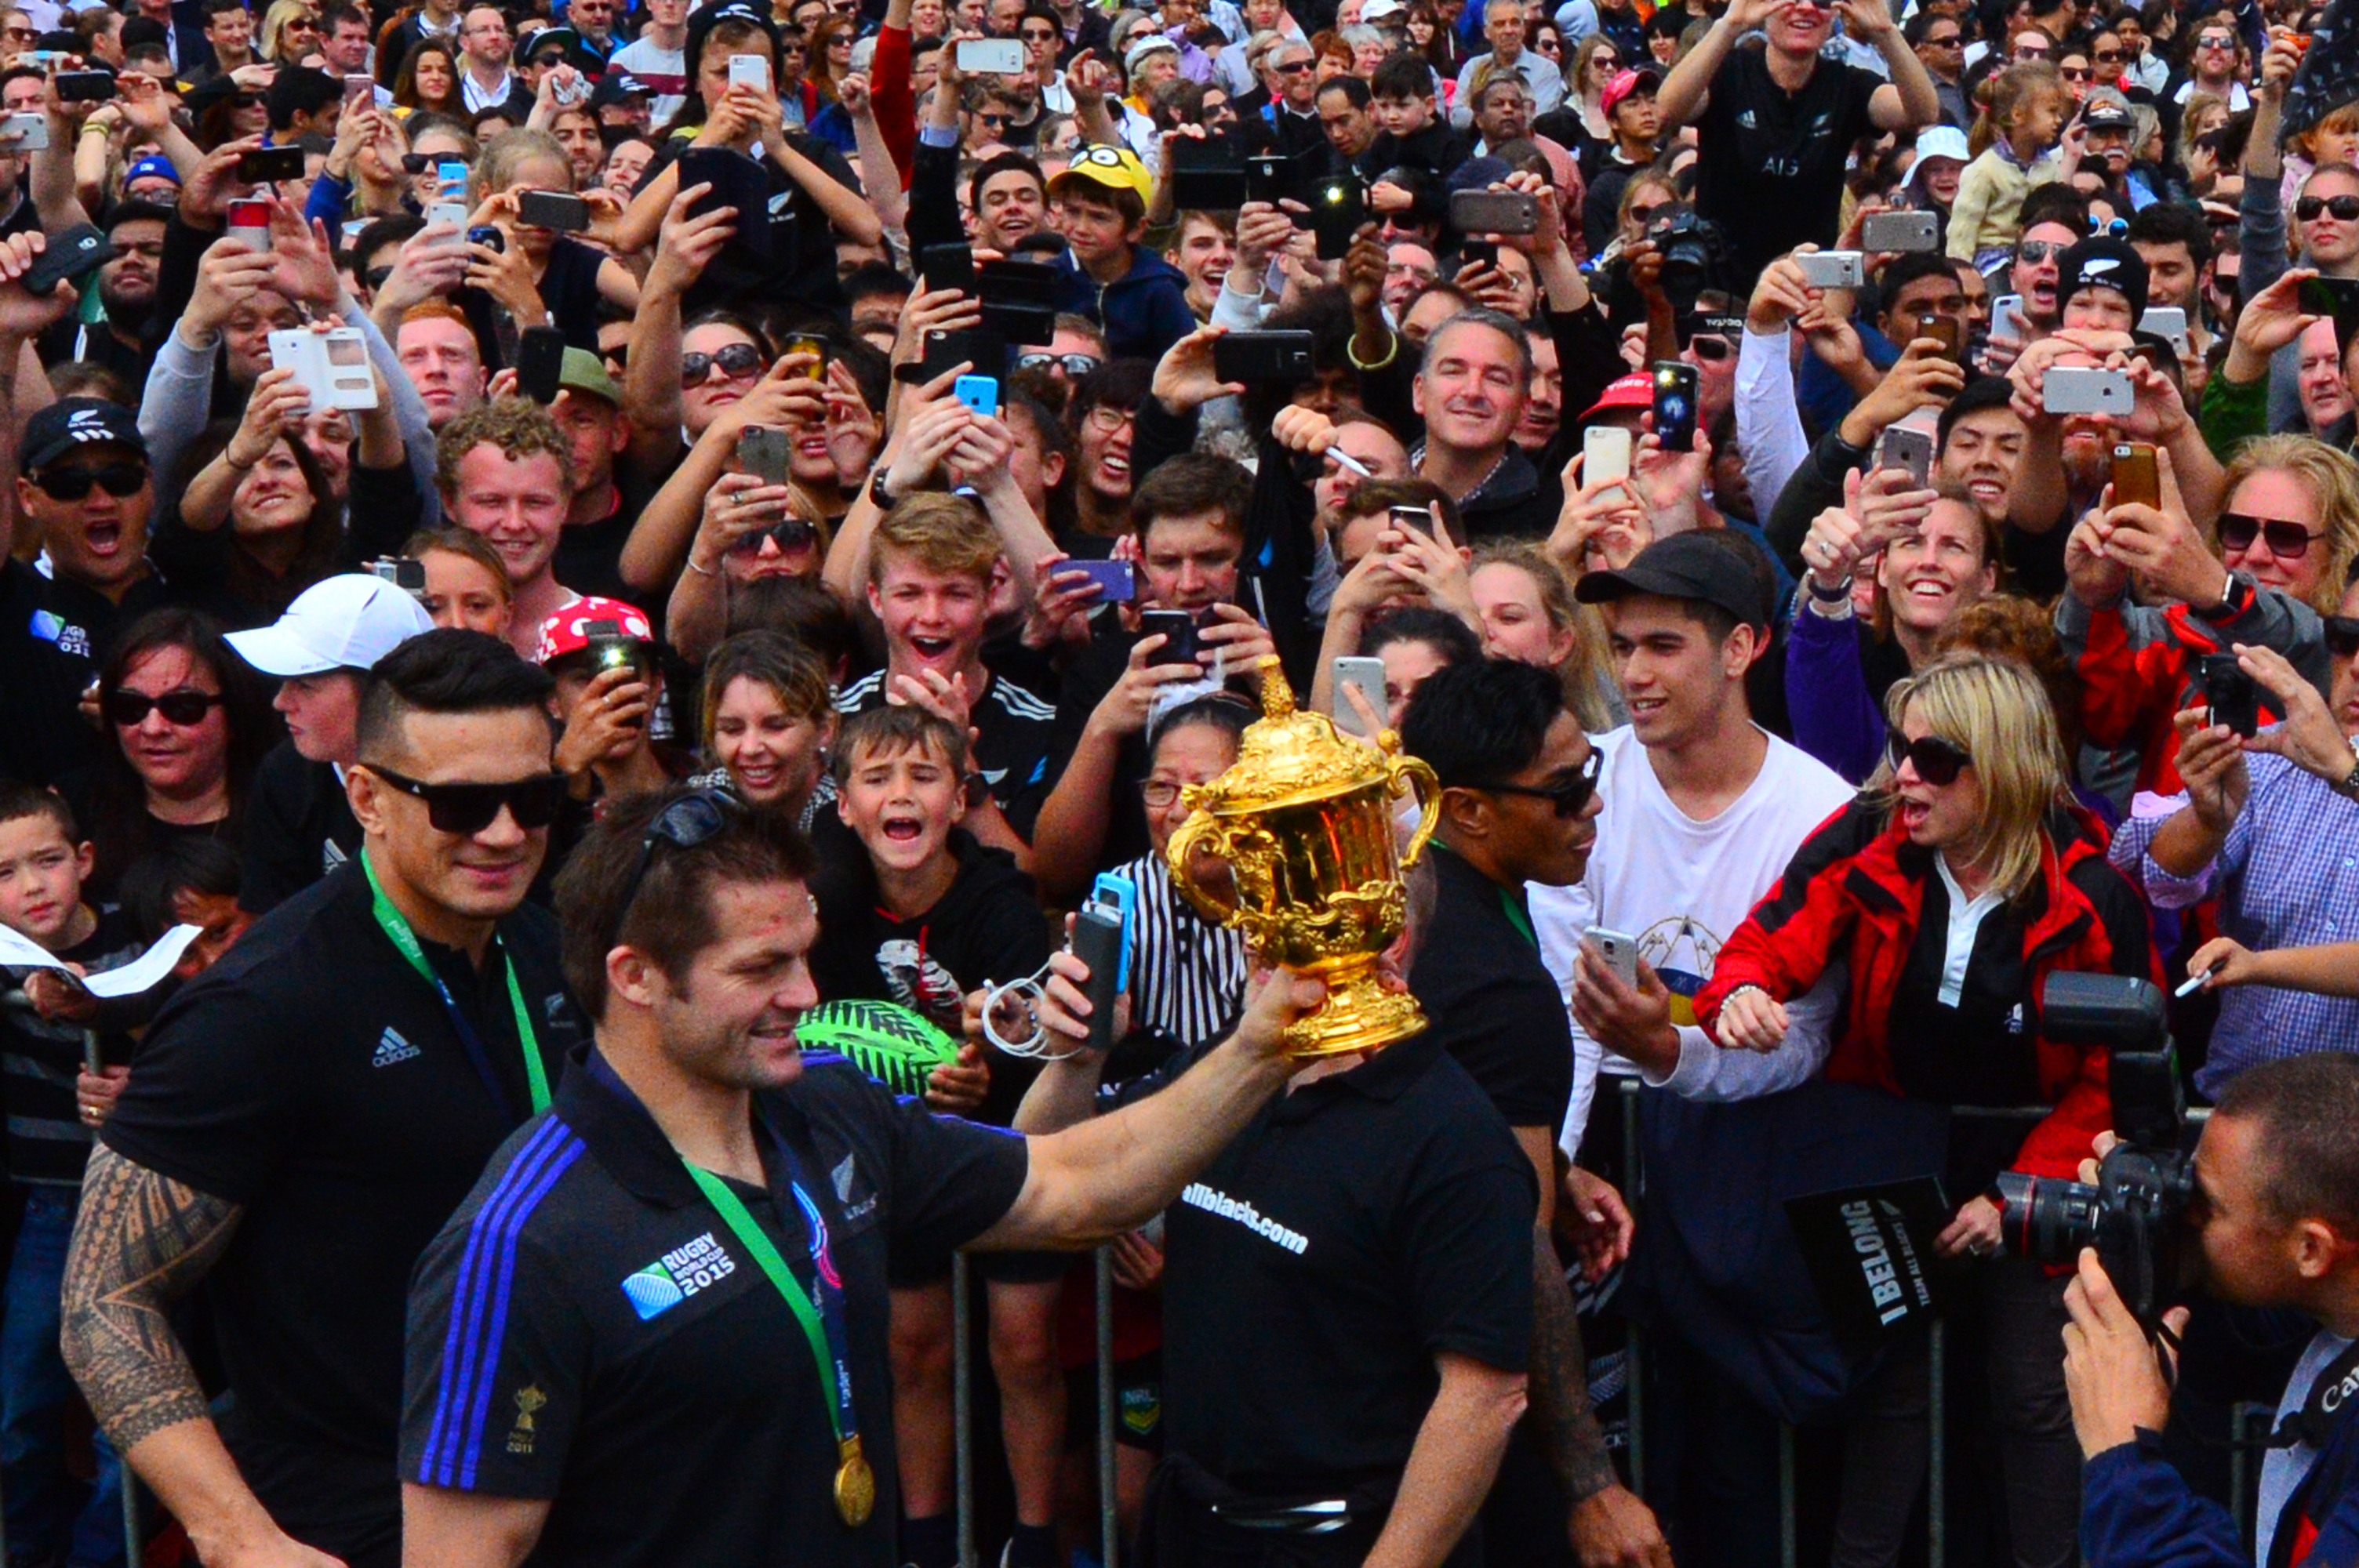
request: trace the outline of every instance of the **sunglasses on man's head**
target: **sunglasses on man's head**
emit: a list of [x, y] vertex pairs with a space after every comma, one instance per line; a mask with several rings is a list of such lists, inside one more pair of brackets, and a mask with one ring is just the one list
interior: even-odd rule
[[704, 382], [716, 364], [730, 379], [741, 379], [756, 374], [762, 366], [761, 350], [750, 343], [732, 343], [713, 352], [693, 351], [682, 353], [680, 360], [680, 383], [684, 389]]
[[222, 695], [182, 688], [154, 697], [143, 693], [119, 689], [108, 695], [102, 706], [105, 718], [117, 727], [133, 728], [144, 723], [151, 711], [160, 711], [168, 722], [179, 727], [192, 727], [201, 723], [210, 710], [223, 701]]
[[1593, 748], [1580, 770], [1561, 776], [1540, 787], [1506, 783], [1480, 783], [1466, 786], [1487, 793], [1526, 796], [1549, 801], [1557, 819], [1576, 818], [1596, 792], [1603, 763], [1603, 753]]
[[1919, 779], [1937, 788], [1953, 784], [1962, 770], [1972, 762], [1969, 752], [1934, 735], [1909, 741], [1897, 730], [1888, 734], [1886, 750], [1889, 762], [1896, 773], [1904, 762], [1912, 766]]
[[2299, 561], [2324, 534], [2305, 529], [2299, 523], [2288, 520], [2264, 519], [2228, 511], [2220, 514], [2217, 523], [2217, 535], [2224, 551], [2249, 552], [2256, 539], [2264, 543], [2270, 555], [2281, 561]]
[[2359, 195], [2339, 195], [2326, 198], [2301, 196], [2295, 204], [2295, 213], [2298, 220], [2305, 222], [2314, 221], [2324, 211], [2339, 221], [2348, 222], [2359, 220]]
[[148, 473], [145, 466], [132, 463], [116, 463], [92, 470], [74, 468], [51, 469], [34, 476], [34, 483], [48, 496], [61, 502], [75, 503], [86, 499], [94, 486], [104, 489], [110, 496], [125, 500], [139, 493], [147, 484]]
[[677, 798], [658, 811], [647, 827], [611, 926], [617, 939], [659, 844], [668, 844], [679, 849], [691, 849], [714, 838], [725, 829], [731, 814], [740, 806], [734, 796], [715, 789], [699, 789]]
[[411, 778], [371, 762], [360, 764], [395, 789], [422, 801], [427, 807], [429, 824], [437, 832], [471, 837], [490, 828], [505, 807], [521, 830], [533, 831], [548, 827], [555, 819], [567, 795], [567, 784], [563, 774], [549, 773], [495, 783], [429, 783]]

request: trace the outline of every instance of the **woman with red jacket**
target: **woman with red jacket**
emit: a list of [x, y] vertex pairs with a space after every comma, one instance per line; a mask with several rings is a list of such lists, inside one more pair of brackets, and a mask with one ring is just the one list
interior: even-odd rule
[[2076, 1557], [2079, 1461], [2058, 1354], [2063, 1284], [2027, 1260], [2000, 1257], [2000, 1210], [1989, 1189], [2002, 1168], [2070, 1179], [2111, 1117], [2104, 1051], [2049, 1041], [2039, 1031], [2040, 985], [2054, 971], [2111, 971], [2156, 980], [2144, 907], [2129, 883], [2106, 862], [2104, 831], [2072, 798], [2055, 719], [2038, 678], [2014, 662], [1952, 654], [1893, 687], [1886, 700], [1890, 754], [1857, 800], [1806, 840], [1778, 884], [1724, 945], [1696, 1007], [1699, 1021], [1723, 1046], [1770, 1050], [1786, 1035], [1786, 1000], [1806, 992], [1832, 965], [1847, 966], [1848, 1004], [1833, 1033], [1825, 1076], [1953, 1107], [2051, 1106], [2027, 1136], [2014, 1120], [1961, 1118], [1951, 1130], [1946, 1190], [1969, 1195], [1935, 1243], [1941, 1254], [1989, 1259], [1973, 1275], [1990, 1315], [1990, 1366], [2015, 1560], [2022, 1565], [2070, 1564]]

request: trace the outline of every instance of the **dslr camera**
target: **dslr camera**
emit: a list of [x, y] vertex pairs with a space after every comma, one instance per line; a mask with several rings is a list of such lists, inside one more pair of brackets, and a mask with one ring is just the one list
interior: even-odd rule
[[2059, 973], [2049, 978], [2042, 993], [2043, 1030], [2059, 1042], [2107, 1047], [2113, 1121], [2118, 1142], [2100, 1162], [2095, 1184], [2003, 1173], [1997, 1179], [2005, 1202], [2001, 1233], [2007, 1250], [2049, 1264], [2071, 1265], [2083, 1247], [2093, 1247], [2122, 1301], [2150, 1331], [2171, 1299], [2190, 1282], [2185, 1217], [2194, 1188], [2183, 1098], [2161, 991], [2148, 981], [2110, 974]]
[[[1692, 314], [1698, 296], [1711, 288], [1735, 291], [1732, 280], [1734, 270], [1724, 235], [1717, 223], [1698, 215], [1690, 204], [1677, 203], [1664, 209], [1647, 235], [1662, 257], [1660, 285], [1678, 316]], [[1736, 297], [1749, 297], [1749, 287]]]

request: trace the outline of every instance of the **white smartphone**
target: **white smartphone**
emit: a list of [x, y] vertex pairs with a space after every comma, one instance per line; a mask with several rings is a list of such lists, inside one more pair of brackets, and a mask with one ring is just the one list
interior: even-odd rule
[[1865, 279], [1863, 253], [1838, 250], [1805, 254], [1797, 257], [1806, 285], [1820, 288], [1857, 288], [1864, 286]]
[[2169, 341], [2175, 353], [2183, 358], [2190, 353], [2190, 346], [2186, 312], [2182, 308], [2168, 307], [2150, 307], [2143, 313], [2137, 324], [2139, 330], [2155, 334]]
[[1584, 936], [1598, 948], [1611, 969], [1627, 985], [1635, 989], [1637, 984], [1637, 945], [1636, 937], [1601, 926], [1593, 925], [1585, 929]]
[[273, 368], [292, 369], [316, 408], [370, 410], [379, 406], [364, 337], [358, 328], [334, 328], [324, 333], [300, 328], [270, 332], [267, 340]]
[[1027, 68], [1026, 48], [1020, 39], [984, 38], [961, 40], [956, 46], [955, 64], [961, 74], [1021, 74]]
[[1338, 655], [1333, 662], [1334, 721], [1343, 732], [1368, 739], [1374, 738], [1365, 729], [1355, 707], [1345, 697], [1346, 689], [1358, 689], [1381, 725], [1387, 711], [1384, 662], [1378, 657]]
[[2023, 313], [2021, 296], [2013, 294], [1998, 296], [1993, 302], [1991, 331], [1994, 335], [2006, 334], [2020, 341], [2027, 341], [2029, 335], [2027, 321]]
[[1617, 426], [1593, 425], [1585, 429], [1583, 436], [1583, 460], [1582, 478], [1584, 487], [1604, 481], [1620, 481], [1628, 479], [1633, 446], [1633, 436], [1628, 428]]
[[23, 113], [9, 114], [0, 121], [0, 140], [5, 140], [14, 151], [47, 150], [50, 145], [47, 117], [42, 114]]
[[427, 217], [429, 224], [450, 224], [462, 231], [468, 226], [472, 210], [462, 201], [439, 201], [428, 207]]
[[771, 87], [770, 62], [766, 57], [754, 54], [734, 54], [729, 57], [728, 80], [731, 86], [744, 85], [766, 92]]
[[2135, 409], [2135, 387], [2127, 372], [2093, 367], [2050, 366], [2043, 377], [2039, 398], [2048, 415], [2102, 415], [2125, 416]]

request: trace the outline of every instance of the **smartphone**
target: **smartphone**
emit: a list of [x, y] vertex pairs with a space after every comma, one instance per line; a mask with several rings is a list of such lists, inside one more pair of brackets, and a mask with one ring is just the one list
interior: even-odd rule
[[1465, 189], [1451, 193], [1449, 207], [1450, 226], [1462, 234], [1524, 235], [1536, 232], [1538, 225], [1538, 199], [1526, 193]]
[[2137, 324], [2139, 330], [2163, 338], [2170, 343], [2174, 352], [2182, 357], [2189, 355], [2191, 348], [2186, 313], [2183, 308], [2169, 307], [2150, 307], [2143, 313]]
[[1348, 253], [1355, 234], [1367, 221], [1364, 189], [1357, 176], [1329, 176], [1319, 180], [1310, 191], [1311, 226], [1316, 236], [1315, 255], [1321, 260], [1342, 260]]
[[1050, 344], [1054, 338], [1057, 308], [1053, 304], [984, 300], [981, 309], [981, 330], [1007, 343], [1033, 346]]
[[464, 201], [446, 200], [431, 204], [426, 211], [429, 225], [444, 225], [462, 229], [467, 225], [472, 211]]
[[582, 198], [568, 192], [527, 189], [518, 193], [518, 218], [523, 223], [566, 232], [582, 232], [589, 228], [591, 217], [588, 203]]
[[45, 150], [50, 146], [47, 118], [44, 114], [33, 113], [9, 114], [0, 120], [0, 138], [10, 141], [12, 151]]
[[[1167, 178], [1176, 211], [1234, 211], [1248, 200], [1246, 172], [1240, 165], [1174, 166]], [[1175, 143], [1173, 147], [1193, 144], [1191, 140]]]
[[2156, 448], [2150, 445], [2126, 442], [2112, 446], [2111, 481], [2115, 506], [2133, 503], [2159, 509], [2161, 503]]
[[236, 178], [247, 183], [259, 184], [288, 179], [299, 179], [304, 175], [306, 156], [301, 146], [285, 146], [250, 150], [240, 155], [236, 166]]
[[2093, 367], [2052, 366], [2044, 374], [2040, 396], [2044, 409], [2048, 415], [2100, 415], [2125, 416], [2135, 408], [2135, 389], [2127, 372]]
[[1806, 284], [1811, 287], [1856, 289], [1864, 286], [1865, 280], [1863, 252], [1835, 250], [1805, 254], [1796, 257]]
[[1152, 657], [1157, 665], [1191, 664], [1196, 662], [1199, 650], [1196, 623], [1191, 614], [1184, 611], [1149, 610], [1140, 613], [1141, 635], [1163, 634], [1168, 641]]
[[953, 384], [952, 391], [954, 399], [978, 415], [994, 416], [997, 413], [999, 395], [998, 378], [990, 375], [970, 373], [958, 376]]
[[1625, 985], [1635, 989], [1637, 985], [1637, 943], [1636, 937], [1598, 925], [1591, 925], [1584, 930], [1584, 937], [1598, 948], [1610, 968]]
[[1008, 358], [1007, 338], [986, 329], [951, 330], [933, 329], [927, 330], [921, 361], [907, 379], [919, 382], [931, 380], [962, 363], [976, 374], [1000, 375], [1005, 373]]
[[1021, 40], [1009, 38], [962, 39], [955, 47], [955, 66], [960, 74], [1021, 74], [1027, 68], [1027, 51]]
[[766, 485], [786, 485], [790, 483], [791, 439], [786, 429], [749, 425], [741, 433], [735, 449], [741, 471], [758, 477]]
[[1662, 451], [1686, 452], [1692, 450], [1698, 415], [1699, 374], [1696, 367], [1681, 362], [1657, 362], [1653, 368], [1653, 427]]
[[770, 62], [767, 57], [756, 54], [732, 54], [728, 60], [728, 82], [731, 87], [745, 85], [762, 92], [768, 92], [771, 83]]
[[1933, 437], [1923, 431], [1898, 426], [1886, 427], [1879, 442], [1875, 464], [1877, 469], [1905, 469], [1911, 475], [1912, 488], [1922, 489], [1928, 484], [1934, 451]]
[[1430, 538], [1434, 535], [1434, 524], [1430, 511], [1426, 507], [1415, 505], [1395, 505], [1387, 509], [1388, 520], [1393, 526], [1425, 535]]
[[81, 223], [49, 237], [42, 254], [36, 257], [19, 281], [27, 292], [40, 297], [50, 294], [60, 283], [87, 276], [120, 254], [101, 230], [89, 223]]
[[1381, 657], [1339, 655], [1334, 659], [1332, 678], [1334, 722], [1343, 732], [1370, 740], [1375, 738], [1365, 730], [1356, 709], [1344, 696], [1346, 689], [1358, 689], [1381, 725], [1387, 713], [1385, 667]]
[[1006, 259], [983, 262], [976, 269], [976, 292], [984, 304], [1027, 304], [1056, 308], [1060, 299], [1057, 270], [1038, 262]]
[[1961, 344], [1961, 332], [1959, 324], [1953, 318], [1927, 312], [1918, 318], [1916, 331], [1917, 337], [1933, 339], [1940, 343], [1945, 357], [1955, 360], [1959, 354]]
[[1286, 199], [1299, 199], [1301, 195], [1299, 167], [1293, 158], [1284, 155], [1266, 154], [1249, 157], [1245, 160], [1246, 200], [1276, 204]]
[[822, 339], [808, 333], [799, 333], [788, 337], [784, 341], [782, 352], [788, 355], [808, 353], [814, 356], [814, 362], [804, 373], [811, 380], [824, 380], [828, 360], [827, 346]]
[[2247, 739], [2256, 734], [2259, 722], [2259, 692], [2256, 683], [2245, 672], [2233, 654], [2212, 654], [2201, 656], [2196, 676], [2209, 703], [2208, 723], [2227, 726], [2234, 734]]
[[1863, 224], [1862, 246], [1864, 251], [1877, 253], [1929, 252], [1937, 248], [1937, 221], [1934, 213], [1909, 211], [1871, 214]]
[[1624, 427], [1594, 425], [1584, 429], [1582, 481], [1584, 487], [1603, 480], [1624, 481], [1628, 478], [1634, 441], [1632, 432]]
[[239, 241], [251, 250], [268, 251], [271, 247], [269, 222], [270, 208], [268, 201], [259, 199], [241, 199], [229, 201], [227, 211], [227, 232], [231, 237]]
[[585, 637], [585, 646], [593, 672], [600, 673], [620, 668], [640, 669], [644, 657], [644, 647], [637, 640], [623, 635], [619, 622], [608, 619], [583, 622], [582, 628]]
[[364, 333], [358, 328], [334, 328], [324, 333], [298, 328], [269, 332], [266, 342], [273, 368], [290, 370], [309, 396], [314, 409], [368, 410], [379, 406]]
[[426, 573], [422, 561], [412, 557], [381, 557], [367, 564], [364, 569], [370, 574], [395, 586], [403, 591], [414, 594], [424, 593], [427, 584]]
[[933, 292], [953, 289], [972, 297], [977, 294], [976, 274], [972, 250], [966, 243], [957, 243], [925, 246], [919, 254], [919, 271], [927, 291]]
[[[115, 95], [116, 73], [105, 68], [59, 72], [52, 79], [52, 83], [61, 103], [105, 103]], [[299, 149], [299, 164], [297, 174], [300, 173]]]
[[1100, 589], [1098, 603], [1131, 603], [1136, 598], [1135, 567], [1131, 561], [1118, 559], [1069, 559], [1057, 565], [1055, 572], [1079, 571], [1084, 573]]
[[1290, 383], [1308, 382], [1314, 376], [1313, 334], [1306, 330], [1229, 332], [1213, 341], [1213, 375], [1222, 382], [1251, 383], [1278, 381]]
[[470, 175], [469, 167], [465, 162], [454, 159], [442, 159], [436, 164], [437, 178], [440, 185], [446, 188], [454, 188], [462, 192]]
[[1991, 330], [1994, 336], [2004, 333], [2020, 341], [2027, 341], [2030, 336], [2027, 319], [2024, 314], [2022, 298], [2019, 295], [2009, 294], [1997, 297], [1993, 302]]
[[1460, 252], [1461, 270], [1480, 265], [1496, 267], [1500, 247], [1497, 240], [1475, 238], [1463, 241]]
[[560, 391], [566, 341], [563, 333], [557, 328], [542, 325], [527, 328], [522, 332], [516, 364], [519, 390], [528, 398], [545, 406], [554, 402]]
[[375, 85], [374, 78], [366, 74], [345, 74], [342, 79], [344, 113], [352, 113], [357, 108], [374, 106]]

